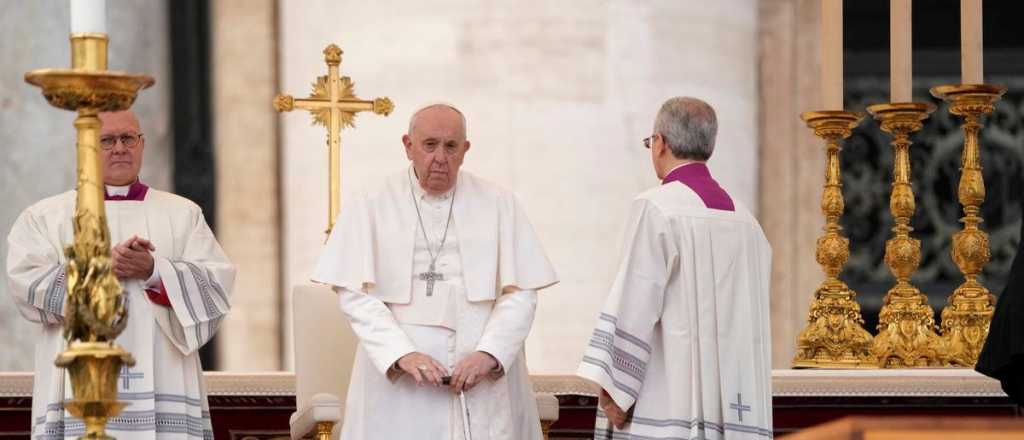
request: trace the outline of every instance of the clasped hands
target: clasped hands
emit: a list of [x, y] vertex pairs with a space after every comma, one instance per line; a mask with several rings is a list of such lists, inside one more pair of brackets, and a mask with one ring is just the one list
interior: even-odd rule
[[120, 279], [138, 279], [145, 280], [149, 279], [153, 272], [154, 268], [154, 259], [151, 252], [155, 251], [155, 246], [148, 240], [134, 235], [133, 237], [118, 244], [112, 248], [112, 263], [114, 274]]
[[[499, 367], [497, 360], [489, 354], [481, 351], [477, 351], [468, 355], [457, 363], [452, 371], [449, 387], [453, 394], [457, 394], [463, 391], [468, 391]], [[438, 387], [443, 386], [443, 378], [448, 375], [447, 369], [435, 359], [423, 353], [414, 352], [401, 357], [396, 363], [398, 368], [412, 377], [418, 385], [431, 384]]]

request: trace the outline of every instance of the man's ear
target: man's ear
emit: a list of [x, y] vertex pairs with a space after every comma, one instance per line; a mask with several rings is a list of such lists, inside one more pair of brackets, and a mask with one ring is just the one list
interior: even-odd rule
[[465, 147], [465, 150], [463, 154], [465, 154], [465, 152], [468, 152], [471, 146], [471, 142], [468, 140], [467, 139], [464, 143]]
[[[658, 135], [652, 141], [651, 147], [654, 151], [654, 156], [659, 159], [664, 158], [664, 154], [666, 154], [668, 149], [666, 145], [662, 136]], [[660, 138], [661, 142], [657, 142]]]
[[408, 159], [412, 161], [412, 145], [411, 138], [407, 134], [402, 136], [402, 141]]

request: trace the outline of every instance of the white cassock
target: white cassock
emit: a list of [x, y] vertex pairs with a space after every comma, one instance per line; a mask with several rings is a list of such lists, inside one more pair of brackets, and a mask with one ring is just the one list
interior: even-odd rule
[[[536, 405], [525, 362], [523, 344], [532, 324], [537, 301], [537, 291], [557, 282], [556, 276], [532, 228], [512, 194], [465, 171], [459, 173], [455, 190], [438, 198], [426, 194], [412, 178], [412, 167], [387, 179], [383, 187], [352, 200], [341, 213], [313, 276], [314, 281], [332, 285], [340, 295], [340, 304], [360, 341], [355, 358], [341, 435], [344, 440], [409, 439], [463, 439], [463, 414], [458, 399], [447, 387], [417, 386], [412, 378], [391, 367], [400, 357], [412, 352], [424, 352], [446, 366], [450, 373], [457, 362], [476, 350], [494, 355], [502, 368], [465, 393], [472, 440], [541, 440], [541, 435]], [[413, 203], [419, 203], [430, 248], [435, 254], [443, 236], [451, 206], [453, 219], [435, 268], [445, 279], [436, 281], [430, 296], [420, 274], [428, 271], [431, 257]]]
[[678, 183], [657, 187], [638, 196], [633, 203], [619, 271], [577, 374], [601, 385], [624, 411], [633, 408], [632, 418], [622, 431], [615, 429], [599, 408], [595, 439], [760, 439], [772, 437], [769, 301], [771, 250], [756, 219], [738, 203], [734, 212], [706, 208], [700, 197], [688, 187]]
[[[229, 299], [235, 272], [205, 221], [200, 208], [188, 199], [149, 188], [142, 201], [125, 200], [105, 202], [112, 246], [134, 236], [150, 240], [154, 246], [154, 275], [148, 280], [122, 280], [123, 294], [127, 297], [128, 325], [116, 341], [133, 355], [136, 365], [122, 371], [118, 386], [118, 400], [129, 403], [122, 413], [108, 421], [106, 433], [119, 439], [212, 439], [213, 435], [198, 349], [212, 337], [230, 307]], [[32, 416], [32, 438], [41, 440], [75, 438], [84, 434], [84, 423], [63, 410], [62, 400], [73, 398], [65, 370], [54, 366], [55, 359], [67, 346], [61, 334], [66, 293], [64, 248], [73, 242], [72, 222], [76, 193], [70, 191], [43, 200], [26, 209], [17, 220], [8, 237], [9, 249], [7, 264], [9, 288], [23, 317], [41, 324], [36, 348]], [[145, 292], [148, 287], [158, 289], [161, 281], [172, 308], [153, 304]], [[127, 187], [107, 187], [111, 195], [127, 191]]]

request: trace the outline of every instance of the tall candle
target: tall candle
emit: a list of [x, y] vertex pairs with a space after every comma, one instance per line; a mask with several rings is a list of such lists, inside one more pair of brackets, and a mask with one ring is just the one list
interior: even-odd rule
[[821, 39], [821, 67], [822, 101], [825, 110], [843, 110], [843, 7], [842, 0], [822, 0]]
[[71, 33], [106, 33], [106, 0], [70, 0], [71, 24]]
[[911, 9], [912, 0], [891, 0], [890, 5], [890, 102], [912, 102], [912, 32]]
[[961, 0], [961, 47], [962, 69], [962, 84], [983, 84], [983, 59], [982, 52], [983, 48], [982, 37], [982, 0]]

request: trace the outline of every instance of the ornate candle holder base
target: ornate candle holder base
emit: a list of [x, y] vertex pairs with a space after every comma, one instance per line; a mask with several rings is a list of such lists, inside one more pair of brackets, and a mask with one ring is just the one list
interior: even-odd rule
[[944, 365], [943, 343], [935, 331], [934, 313], [927, 301], [927, 297], [916, 288], [909, 285], [895, 287], [887, 293], [879, 318], [879, 334], [875, 337], [872, 351], [878, 358], [878, 367], [883, 368], [936, 367]]
[[976, 279], [991, 257], [988, 235], [978, 227], [984, 221], [980, 214], [980, 206], [985, 200], [985, 189], [980, 160], [979, 132], [981, 128], [981, 118], [994, 110], [994, 104], [1007, 91], [1004, 86], [982, 85], [948, 85], [936, 87], [931, 90], [932, 95], [950, 103], [950, 113], [963, 117], [964, 144], [958, 193], [958, 197], [964, 211], [964, 216], [961, 220], [965, 227], [953, 236], [952, 256], [966, 280], [954, 291], [942, 313], [942, 336], [950, 365], [972, 367], [976, 362], [988, 333], [995, 302], [994, 296]]
[[911, 171], [909, 155], [910, 141], [909, 136], [923, 127], [922, 121], [935, 109], [934, 105], [923, 103], [890, 103], [870, 106], [867, 110], [881, 123], [882, 130], [893, 135], [894, 163], [893, 180], [890, 207], [895, 223], [893, 230], [894, 236], [886, 242], [885, 261], [896, 278], [896, 285], [887, 292], [879, 318], [879, 332], [874, 341], [873, 353], [877, 356], [879, 367], [890, 368], [941, 366], [944, 362], [940, 338], [935, 331], [934, 314], [928, 303], [926, 296], [910, 283], [910, 277], [917, 269], [921, 261], [920, 241], [912, 238], [909, 233], [914, 229], [909, 224], [916, 208], [910, 179]]
[[74, 399], [63, 403], [70, 414], [82, 419], [86, 426], [86, 433], [78, 439], [105, 440], [114, 438], [105, 434], [105, 426], [107, 419], [118, 415], [127, 404], [116, 400], [119, 375], [123, 366], [133, 366], [135, 362], [132, 356], [118, 345], [107, 342], [72, 342], [67, 350], [59, 355], [55, 362], [58, 367], [66, 368], [70, 376]]
[[842, 235], [838, 220], [844, 209], [840, 175], [839, 154], [841, 150], [840, 141], [850, 135], [851, 131], [863, 117], [855, 113], [839, 111], [804, 112], [801, 117], [818, 136], [826, 141], [826, 174], [821, 209], [826, 218], [825, 233], [817, 241], [816, 260], [823, 268], [826, 278], [815, 292], [808, 314], [808, 324], [798, 337], [797, 352], [792, 364], [794, 368], [876, 368], [876, 361], [870, 350], [872, 342], [871, 336], [864, 328], [859, 306], [855, 300], [856, 293], [837, 278], [849, 257], [849, 240]]

